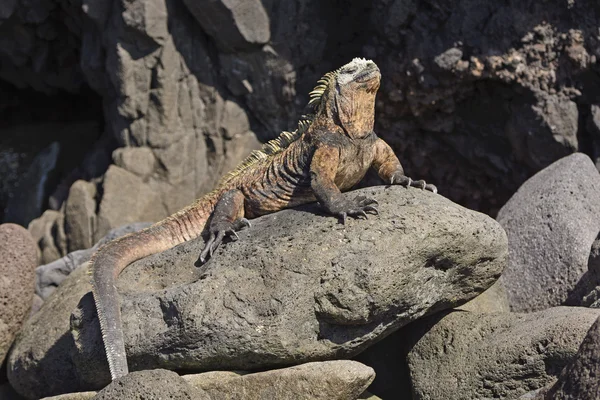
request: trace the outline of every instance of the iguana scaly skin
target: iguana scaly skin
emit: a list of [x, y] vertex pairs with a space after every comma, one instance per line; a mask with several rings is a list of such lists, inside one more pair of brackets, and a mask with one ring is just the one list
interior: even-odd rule
[[248, 225], [247, 219], [310, 202], [318, 201], [325, 211], [344, 220], [349, 216], [356, 217], [377, 212], [376, 200], [360, 196], [350, 199], [342, 197], [341, 192], [350, 188], [362, 179], [369, 168], [373, 168], [386, 183], [417, 187], [436, 192], [435, 186], [407, 178], [399, 161], [389, 146], [373, 132], [375, 97], [380, 84], [380, 72], [376, 64], [369, 60], [356, 58], [342, 67], [324, 76], [310, 95], [310, 102], [316, 113], [300, 121], [297, 131], [283, 133], [280, 137], [267, 143], [261, 151], [256, 151], [231, 173], [224, 177], [216, 189], [175, 214], [143, 230], [112, 241], [100, 249], [92, 258], [92, 276], [93, 292], [112, 379], [126, 375], [128, 371], [116, 281], [122, 270], [136, 260], [168, 249], [206, 233], [208, 238], [200, 258], [202, 262], [215, 251], [225, 236], [232, 235], [244, 225]]

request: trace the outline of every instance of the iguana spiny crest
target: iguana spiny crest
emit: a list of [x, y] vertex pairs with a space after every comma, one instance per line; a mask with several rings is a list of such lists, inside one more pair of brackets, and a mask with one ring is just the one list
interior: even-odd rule
[[[225, 186], [228, 182], [247, 168], [284, 150], [292, 143], [297, 140], [308, 130], [316, 116], [324, 111], [326, 107], [324, 105], [335, 91], [343, 90], [342, 88], [352, 83], [360, 84], [364, 84], [366, 78], [372, 78], [369, 74], [373, 71], [379, 71], [376, 65], [373, 61], [362, 58], [354, 58], [352, 61], [341, 67], [322, 76], [318, 81], [316, 86], [309, 94], [309, 101], [308, 106], [314, 110], [314, 114], [303, 115], [299, 121], [297, 129], [291, 132], [287, 131], [283, 131], [278, 137], [265, 143], [260, 150], [255, 150], [234, 169], [223, 177], [217, 186], [219, 188]], [[379, 81], [373, 89], [368, 91], [373, 94], [373, 101], [379, 85]]]

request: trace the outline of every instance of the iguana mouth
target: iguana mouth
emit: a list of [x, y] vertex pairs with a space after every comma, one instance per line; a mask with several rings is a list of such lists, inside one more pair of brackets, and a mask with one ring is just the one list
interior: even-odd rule
[[372, 67], [360, 73], [355, 79], [356, 82], [361, 83], [365, 83], [375, 79], [380, 79], [380, 73], [379, 69], [375, 66]]

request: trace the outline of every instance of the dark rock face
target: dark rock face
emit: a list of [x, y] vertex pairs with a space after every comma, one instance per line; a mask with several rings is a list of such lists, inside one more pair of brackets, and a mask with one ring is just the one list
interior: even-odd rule
[[26, 226], [34, 219], [40, 216], [43, 210], [46, 194], [46, 187], [50, 178], [50, 175], [56, 167], [60, 150], [60, 146], [57, 142], [53, 142], [36, 156], [26, 172], [20, 179], [19, 184], [19, 188], [9, 201], [5, 210], [5, 222], [10, 222]]
[[[37, 116], [35, 112], [14, 116], [15, 122], [8, 118], [0, 122], [0, 220], [19, 224], [26, 227], [34, 219], [39, 217], [48, 208], [56, 208], [50, 199], [63, 179], [65, 174], [69, 174], [78, 167], [86, 154], [100, 134], [98, 123], [92, 120], [84, 121], [67, 121], [61, 120], [64, 116], [55, 116], [58, 122], [46, 121], [48, 111]], [[33, 101], [30, 107], [46, 107]], [[56, 110], [60, 107], [49, 105], [50, 110]], [[4, 115], [0, 106], [0, 118]], [[26, 105], [26, 99], [19, 99]], [[0, 97], [3, 91], [0, 87]], [[74, 114], [79, 110], [73, 109]], [[52, 97], [46, 97], [51, 101]]]
[[[594, 31], [598, 24], [598, 5], [591, 0], [544, 5], [532, 0], [509, 3], [462, 0], [450, 7], [443, 1], [381, 0], [366, 3], [353, 0], [231, 1], [199, 1], [157, 0], [142, 2], [81, 1], [57, 6], [53, 0], [41, 1], [34, 7], [24, 1], [10, 0], [0, 8], [0, 33], [7, 39], [0, 42], [1, 78], [19, 86], [47, 92], [94, 90], [103, 100], [106, 131], [120, 147], [145, 148], [144, 166], [151, 166], [139, 184], [146, 186], [161, 200], [156, 202], [154, 214], [170, 214], [212, 188], [218, 177], [259, 144], [284, 129], [293, 128], [318, 77], [359, 55], [375, 59], [384, 77], [377, 104], [376, 132], [393, 145], [411, 176], [421, 176], [437, 185], [452, 200], [493, 215], [524, 180], [556, 160], [578, 150], [588, 153], [596, 163], [600, 154], [597, 94], [600, 85], [596, 62], [600, 47]], [[137, 175], [141, 171], [136, 164], [120, 164], [116, 165]], [[125, 195], [106, 193], [123, 202]], [[104, 192], [101, 183], [97, 191], [100, 198]]]
[[35, 243], [27, 230], [15, 224], [1, 224], [0, 229], [0, 364], [2, 364], [16, 334], [27, 316], [32, 303], [35, 283], [35, 275], [34, 270], [37, 265], [37, 249]]
[[[251, 229], [240, 232], [241, 241], [227, 243], [207, 264], [199, 268], [194, 265], [203, 246], [203, 240], [194, 240], [132, 264], [121, 275], [118, 285], [123, 294], [122, 309], [129, 364], [132, 369], [160, 368], [197, 370], [218, 369], [255, 369], [350, 356], [409, 322], [431, 313], [464, 303], [492, 285], [503, 269], [507, 258], [506, 236], [500, 225], [486, 215], [465, 209], [438, 195], [416, 189], [378, 187], [347, 193], [373, 196], [380, 202], [380, 215], [366, 220], [350, 220], [345, 227], [335, 219], [321, 214], [315, 204], [254, 219]], [[85, 267], [76, 269], [48, 299], [43, 309], [29, 320], [10, 357], [9, 376], [11, 384], [20, 392], [30, 397], [101, 388], [110, 381], [94, 305], [90, 295], [82, 296], [91, 289]]]
[[439, 184], [441, 192], [469, 207], [485, 209], [493, 213], [526, 178], [555, 160], [577, 150], [591, 151], [583, 122], [588, 118], [590, 104], [595, 103], [598, 78], [591, 78], [600, 48], [594, 34], [598, 5], [593, 2], [548, 5], [532, 1], [504, 3], [467, 0], [449, 6], [441, 1], [418, 2], [397, 0], [378, 2], [372, 20], [377, 33], [365, 49], [371, 49], [383, 72], [383, 94], [380, 98], [378, 133], [394, 144], [406, 163], [419, 169], [419, 175]]
[[515, 311], [532, 311], [563, 304], [575, 289], [579, 280], [587, 270], [590, 251], [600, 228], [600, 175], [589, 158], [582, 154], [574, 154], [556, 162], [528, 180], [499, 212], [497, 219], [507, 232], [510, 247], [509, 264], [501, 279], [507, 293], [511, 309]]
[[541, 388], [554, 381], [564, 367], [574, 358], [581, 341], [600, 311], [578, 307], [557, 307], [529, 314], [497, 313], [454, 312], [441, 319], [413, 346], [408, 355], [408, 361], [413, 391], [416, 398], [446, 399], [516, 398], [534, 389]]
[[219, 47], [225, 51], [244, 50], [250, 50], [258, 45], [266, 44], [270, 38], [269, 18], [260, 0], [200, 1], [186, 0], [185, 4], [205, 32], [213, 38]]

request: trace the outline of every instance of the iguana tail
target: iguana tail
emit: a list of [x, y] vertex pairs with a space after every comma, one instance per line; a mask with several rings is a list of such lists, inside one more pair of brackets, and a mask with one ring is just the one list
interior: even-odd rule
[[167, 218], [143, 230], [122, 237], [110, 242], [98, 250], [92, 258], [92, 290], [100, 324], [106, 353], [112, 379], [126, 375], [128, 371], [120, 308], [116, 285], [116, 281], [119, 275], [129, 264], [144, 257], [164, 251], [184, 242], [200, 236], [208, 219], [218, 200], [220, 193], [216, 191], [208, 194], [189, 206]]

